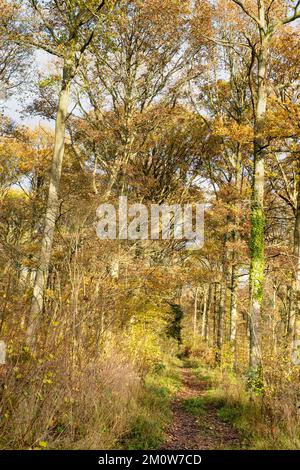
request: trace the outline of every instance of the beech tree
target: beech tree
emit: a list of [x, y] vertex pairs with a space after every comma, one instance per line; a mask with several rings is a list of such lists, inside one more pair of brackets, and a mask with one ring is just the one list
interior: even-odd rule
[[[87, 120], [95, 131], [105, 129], [107, 136], [109, 131], [112, 137], [119, 139], [119, 146], [111, 148], [114, 155], [107, 155], [108, 148], [104, 148], [103, 144], [109, 143], [106, 138], [98, 140], [93, 147], [94, 173], [100, 170], [105, 172], [110, 171], [110, 179], [105, 193], [108, 199], [114, 188], [120, 189], [122, 177], [134, 163], [139, 151], [139, 134], [144, 133], [145, 140], [147, 137], [145, 127], [147, 112], [149, 116], [148, 132], [150, 136], [155, 130], [155, 104], [159, 102], [162, 114], [176, 104], [176, 100], [186, 80], [187, 70], [186, 63], [193, 55], [191, 48], [184, 49], [181, 41], [176, 40], [178, 36], [187, 37], [187, 15], [189, 11], [189, 2], [167, 1], [163, 4], [150, 0], [142, 2], [138, 1], [125, 1], [120, 4], [120, 13], [107, 25], [106, 36], [111, 38], [104, 48], [96, 41], [81, 69], [81, 80], [85, 84], [86, 96], [93, 112], [86, 111], [81, 95], [79, 106], [83, 114], [83, 124]], [[103, 114], [103, 103], [110, 103], [113, 113]]]
[[255, 369], [259, 369], [261, 362], [260, 322], [263, 299], [263, 290], [265, 265], [264, 260], [264, 231], [265, 225], [264, 202], [264, 187], [265, 161], [268, 146], [264, 131], [265, 127], [268, 101], [268, 81], [270, 61], [270, 49], [277, 32], [284, 26], [291, 23], [300, 17], [300, 1], [295, 1], [291, 7], [289, 2], [277, 2], [260, 0], [247, 2], [232, 0], [242, 11], [256, 31], [255, 38], [249, 37], [249, 30], [242, 30], [248, 44], [251, 49], [252, 59], [250, 74], [256, 73], [252, 85], [252, 89], [254, 105], [254, 138], [253, 142], [254, 150], [253, 164], [254, 162], [251, 208], [251, 239], [250, 243], [251, 255], [250, 280], [251, 297], [250, 328], [250, 364]]
[[[19, 7], [12, 18], [5, 27], [6, 37], [17, 44], [26, 45], [40, 49], [60, 59], [62, 64], [62, 78], [55, 127], [55, 138], [50, 181], [41, 248], [40, 258], [35, 277], [31, 310], [31, 317], [28, 329], [28, 340], [30, 344], [35, 342], [39, 320], [43, 309], [43, 296], [47, 283], [54, 233], [59, 206], [59, 190], [65, 147], [65, 135], [69, 104], [71, 83], [77, 72], [84, 54], [89, 47], [102, 24], [105, 20], [105, 16], [113, 2], [92, 0], [87, 2], [77, 1], [42, 2], [37, 0], [28, 0]], [[24, 18], [28, 19], [24, 28], [18, 25], [24, 25]]]

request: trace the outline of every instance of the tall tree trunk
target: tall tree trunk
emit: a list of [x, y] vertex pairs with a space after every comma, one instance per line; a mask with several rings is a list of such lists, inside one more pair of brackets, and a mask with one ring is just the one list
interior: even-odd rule
[[226, 302], [226, 293], [227, 289], [226, 280], [222, 280], [224, 281], [221, 281], [220, 292], [220, 299], [218, 313], [217, 321], [217, 325], [216, 346], [217, 346], [216, 351], [216, 362], [219, 366], [221, 364], [221, 360], [222, 348], [224, 333], [225, 310]]
[[217, 346], [217, 326], [218, 318], [217, 320], [218, 314], [218, 309], [219, 303], [218, 305], [219, 289], [219, 283], [216, 282], [214, 286], [214, 296], [213, 301], [214, 305], [213, 310], [213, 314], [212, 337], [212, 343], [215, 349]]
[[194, 349], [196, 345], [197, 325], [197, 320], [198, 302], [198, 293], [199, 289], [197, 286], [195, 290], [194, 304], [194, 308], [193, 323], [193, 345]]
[[230, 334], [229, 339], [232, 346], [233, 351], [235, 354], [236, 344], [237, 319], [237, 291], [238, 287], [236, 267], [235, 260], [235, 253], [232, 253], [233, 261], [231, 271], [231, 283], [230, 288], [231, 292], [230, 301]]
[[297, 204], [295, 221], [294, 234], [294, 279], [293, 283], [291, 305], [292, 303], [291, 311], [290, 324], [291, 334], [294, 342], [293, 347], [293, 357], [298, 363], [300, 360], [299, 348], [300, 348], [300, 332], [300, 175], [299, 173]]
[[205, 342], [207, 341], [208, 335], [208, 312], [210, 307], [211, 297], [211, 284], [206, 288], [204, 288], [203, 312], [202, 319], [202, 324], [201, 335]]
[[49, 186], [47, 203], [41, 247], [39, 263], [36, 273], [33, 290], [33, 294], [30, 313], [29, 322], [27, 330], [27, 343], [33, 347], [35, 344], [38, 327], [43, 308], [44, 300], [44, 292], [47, 284], [55, 227], [59, 209], [59, 190], [65, 147], [65, 137], [66, 123], [70, 94], [70, 84], [74, 75], [73, 68], [73, 64], [69, 60], [65, 60], [63, 71], [63, 78], [59, 101], [58, 109], [56, 118], [54, 151], [53, 155]]
[[[238, 294], [238, 260], [237, 251], [234, 247], [231, 256], [230, 290], [231, 292], [230, 300], [229, 323], [230, 321], [229, 340], [231, 345], [234, 358], [234, 364], [236, 364], [236, 342], [237, 322], [238, 312], [237, 308]], [[242, 188], [242, 169], [241, 160], [240, 145], [238, 145], [236, 159], [236, 164], [235, 187], [238, 194], [241, 194]], [[235, 202], [238, 210], [238, 214], [234, 217], [234, 223], [235, 227], [232, 236], [232, 241], [235, 243], [239, 241], [240, 239], [239, 227], [240, 223], [240, 215], [241, 205], [239, 200]]]
[[[227, 285], [228, 279], [228, 256], [227, 252], [228, 232], [226, 228], [226, 232], [224, 236], [223, 242], [222, 265], [222, 274], [220, 284], [220, 297], [218, 313], [217, 321], [216, 344], [216, 362], [219, 366], [221, 363], [221, 359], [222, 347], [224, 335], [224, 329], [226, 306]], [[226, 227], [228, 225], [229, 219], [227, 215]]]
[[[257, 100], [255, 116], [254, 143], [254, 171], [252, 191], [251, 210], [251, 230], [250, 249], [251, 253], [250, 276], [250, 367], [257, 369], [261, 366], [261, 346], [260, 329], [261, 313], [263, 301], [264, 269], [264, 233], [265, 225], [264, 202], [264, 159], [266, 152], [266, 143], [263, 135], [265, 118], [266, 117], [267, 95], [266, 79], [267, 73], [267, 39], [261, 30], [261, 48], [258, 55], [258, 79]], [[261, 12], [261, 21], [265, 22], [264, 17]]]

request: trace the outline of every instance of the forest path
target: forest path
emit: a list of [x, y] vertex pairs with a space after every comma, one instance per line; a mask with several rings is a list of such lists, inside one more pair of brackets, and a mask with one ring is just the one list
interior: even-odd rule
[[222, 421], [218, 415], [218, 405], [207, 398], [207, 392], [209, 389], [209, 383], [205, 380], [199, 379], [193, 375], [191, 369], [185, 367], [181, 369], [183, 384], [181, 389], [172, 403], [172, 413], [173, 417], [172, 422], [166, 432], [166, 440], [162, 448], [164, 450], [198, 450], [237, 449], [241, 448], [241, 440], [237, 431], [229, 424]]

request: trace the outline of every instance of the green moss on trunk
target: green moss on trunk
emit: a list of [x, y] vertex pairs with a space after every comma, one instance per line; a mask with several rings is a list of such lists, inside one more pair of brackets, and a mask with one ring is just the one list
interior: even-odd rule
[[252, 299], [256, 301], [261, 305], [263, 300], [264, 264], [264, 238], [265, 220], [264, 211], [262, 207], [257, 203], [252, 205], [251, 216], [251, 238], [250, 242], [251, 258], [251, 268], [250, 275], [252, 294]]

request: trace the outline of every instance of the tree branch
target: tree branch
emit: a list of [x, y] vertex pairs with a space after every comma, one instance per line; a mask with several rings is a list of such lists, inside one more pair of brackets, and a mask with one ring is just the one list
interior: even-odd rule
[[283, 20], [282, 19], [281, 24], [288, 24], [294, 21], [299, 18], [300, 18], [300, 0], [298, 0], [297, 3], [293, 9], [293, 13], [291, 16], [287, 17]]
[[45, 16], [39, 7], [37, 1], [35, 0], [30, 0], [30, 2], [33, 8], [39, 16], [43, 22], [44, 25], [49, 32], [52, 37], [56, 42], [57, 40], [57, 38], [54, 32], [54, 30], [52, 26], [47, 20], [45, 17]]
[[263, 27], [263, 26], [260, 21], [259, 18], [252, 14], [245, 6], [241, 0], [232, 0], [235, 4], [239, 6], [244, 12], [244, 13], [254, 21], [261, 27]]
[[42, 49], [52, 55], [54, 55], [60, 58], [64, 58], [63, 54], [58, 53], [55, 49], [48, 45], [34, 40], [34, 38], [22, 36], [24, 37], [10, 38], [12, 39], [10, 40], [19, 46], [26, 44], [33, 47], [40, 49]]
[[236, 46], [248, 48], [249, 50], [249, 48], [252, 49], [250, 48], [252, 47], [245, 43], [237, 43], [235, 42], [234, 44], [228, 41], [223, 40], [215, 38], [210, 37], [205, 35], [202, 35], [204, 39], [206, 39], [218, 45], [221, 45], [233, 48]]

